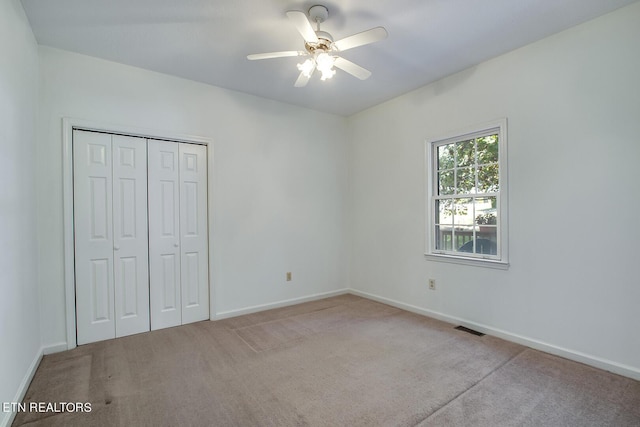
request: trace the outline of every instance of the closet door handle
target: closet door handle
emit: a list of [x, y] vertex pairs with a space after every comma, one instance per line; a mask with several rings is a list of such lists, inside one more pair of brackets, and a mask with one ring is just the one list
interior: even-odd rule
[[117, 251], [121, 248], [117, 245], [115, 245], [113, 249], [116, 251]]
[[174, 243], [174, 247], [177, 248], [179, 247], [179, 244], [178, 243]]

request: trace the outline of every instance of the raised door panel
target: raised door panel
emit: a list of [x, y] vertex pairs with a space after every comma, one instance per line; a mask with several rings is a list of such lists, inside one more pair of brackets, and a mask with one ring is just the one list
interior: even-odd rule
[[208, 246], [207, 207], [207, 146], [179, 143], [180, 205], [181, 278], [182, 288], [182, 324], [209, 319]]
[[181, 283], [179, 200], [179, 184], [178, 143], [153, 140], [148, 140], [149, 253], [151, 330], [180, 325], [182, 321]]
[[112, 300], [110, 296], [111, 291], [110, 287], [111, 277], [111, 272], [112, 268], [110, 259], [90, 259], [90, 275], [88, 283], [88, 291], [90, 295], [90, 300], [91, 310], [90, 315], [92, 324], [99, 323], [108, 322], [112, 320]]
[[111, 135], [75, 130], [73, 134], [74, 184], [74, 219], [77, 340], [80, 344], [115, 338], [113, 254], [112, 201], [112, 162]]
[[116, 336], [125, 336], [150, 330], [149, 309], [148, 233], [147, 216], [147, 146], [146, 139], [112, 135], [113, 163], [113, 193], [114, 275]]

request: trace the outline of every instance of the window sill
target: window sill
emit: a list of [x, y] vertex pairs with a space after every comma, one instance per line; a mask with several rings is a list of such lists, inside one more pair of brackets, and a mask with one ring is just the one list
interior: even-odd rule
[[508, 262], [485, 259], [469, 258], [440, 254], [425, 254], [425, 259], [433, 261], [451, 263], [456, 264], [472, 266], [504, 270], [508, 270], [510, 265]]

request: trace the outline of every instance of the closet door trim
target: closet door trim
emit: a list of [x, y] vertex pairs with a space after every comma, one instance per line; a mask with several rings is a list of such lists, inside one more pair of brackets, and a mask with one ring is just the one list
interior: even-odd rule
[[47, 353], [71, 349], [77, 346], [76, 324], [74, 246], [73, 185], [73, 130], [81, 130], [152, 139], [203, 145], [207, 146], [207, 168], [208, 172], [207, 181], [208, 262], [209, 266], [208, 280], [209, 286], [209, 319], [213, 319], [215, 315], [214, 304], [215, 300], [213, 274], [213, 224], [211, 219], [213, 211], [213, 179], [214, 171], [213, 166], [214, 150], [212, 138], [193, 135], [168, 132], [159, 130], [142, 128], [131, 126], [123, 126], [74, 118], [64, 117], [62, 122], [63, 184], [63, 197], [64, 275], [66, 319], [66, 341], [55, 344], [47, 349]]

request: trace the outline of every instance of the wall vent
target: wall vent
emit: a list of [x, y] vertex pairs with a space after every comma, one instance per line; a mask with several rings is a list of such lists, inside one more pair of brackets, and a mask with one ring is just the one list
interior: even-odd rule
[[462, 331], [478, 336], [484, 336], [485, 334], [471, 329], [463, 326], [458, 326], [454, 329]]

